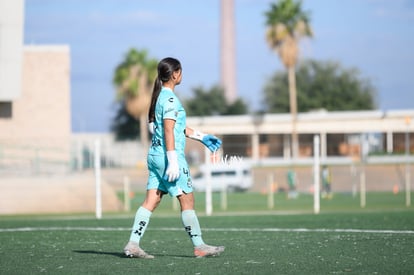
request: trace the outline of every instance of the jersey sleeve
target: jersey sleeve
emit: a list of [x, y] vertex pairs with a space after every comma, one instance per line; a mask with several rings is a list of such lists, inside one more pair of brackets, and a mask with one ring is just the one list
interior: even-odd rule
[[163, 119], [168, 119], [177, 120], [180, 103], [176, 97], [175, 97], [172, 96], [167, 98], [163, 105]]

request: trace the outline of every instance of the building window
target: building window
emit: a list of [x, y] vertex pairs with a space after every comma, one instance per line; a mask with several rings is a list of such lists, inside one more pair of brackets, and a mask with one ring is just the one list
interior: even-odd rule
[[0, 118], [11, 118], [12, 116], [12, 102], [0, 102]]

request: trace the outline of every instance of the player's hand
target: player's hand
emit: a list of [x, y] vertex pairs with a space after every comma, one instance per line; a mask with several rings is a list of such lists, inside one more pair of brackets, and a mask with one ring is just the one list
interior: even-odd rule
[[164, 178], [168, 180], [170, 182], [176, 181], [180, 176], [179, 170], [178, 159], [175, 149], [171, 151], [167, 151], [167, 155], [168, 163]]
[[212, 152], [214, 152], [218, 150], [221, 146], [222, 142], [220, 139], [215, 136], [210, 134], [206, 134], [202, 132], [195, 130], [193, 130], [193, 134], [188, 137], [201, 142]]
[[211, 152], [215, 152], [216, 151], [221, 147], [222, 141], [218, 138], [215, 136], [210, 134], [206, 134], [202, 139], [201, 141]]
[[151, 134], [154, 134], [155, 130], [155, 127], [154, 122], [149, 122], [148, 125], [148, 129]]

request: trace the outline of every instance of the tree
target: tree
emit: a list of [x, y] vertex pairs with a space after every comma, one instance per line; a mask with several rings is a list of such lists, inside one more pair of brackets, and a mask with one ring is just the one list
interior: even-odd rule
[[309, 23], [309, 17], [308, 13], [303, 11], [301, 5], [301, 1], [297, 2], [293, 0], [278, 0], [277, 3], [272, 3], [270, 9], [266, 14], [266, 22], [267, 28], [266, 35], [266, 39], [270, 47], [276, 51], [285, 67], [287, 68], [288, 72], [289, 94], [290, 110], [292, 117], [292, 149], [293, 157], [298, 157], [298, 138], [296, 130], [297, 110], [297, 105], [295, 73], [295, 66], [297, 62], [298, 54], [298, 42], [303, 37], [312, 36], [312, 32]]
[[186, 107], [186, 111], [188, 116], [199, 116], [222, 115], [232, 115], [243, 114], [247, 113], [247, 106], [242, 99], [238, 99], [232, 103], [227, 103], [224, 93], [223, 87], [218, 86], [214, 86], [209, 90], [205, 90], [201, 87], [197, 87], [193, 89], [194, 96], [190, 99], [183, 101]]
[[[308, 60], [299, 64], [296, 74], [298, 103], [298, 111], [303, 112], [322, 108], [329, 111], [352, 110], [370, 110], [376, 108], [376, 91], [369, 80], [362, 77], [357, 69], [345, 69], [339, 63], [330, 61], [324, 62], [312, 60]], [[277, 72], [269, 81], [265, 87], [265, 102], [267, 112], [283, 113], [289, 111], [289, 91], [288, 84], [286, 80], [286, 72]]]
[[248, 113], [248, 109], [246, 104], [242, 99], [238, 98], [232, 103], [227, 105], [227, 109], [226, 113], [223, 114], [225, 115], [240, 115]]
[[[148, 58], [147, 50], [140, 51], [135, 49], [130, 49], [121, 63], [117, 67], [114, 74], [113, 81], [117, 89], [117, 99], [125, 105], [125, 109], [135, 120], [140, 121], [140, 138], [145, 148], [148, 147], [147, 117], [151, 98], [152, 87], [157, 73], [157, 60]], [[112, 127], [114, 129], [119, 129], [118, 127]]]
[[116, 140], [128, 140], [137, 139], [140, 134], [140, 125], [135, 118], [130, 115], [126, 110], [126, 106], [123, 103], [117, 104], [117, 108], [116, 114], [112, 122], [111, 126], [111, 130], [115, 135]]

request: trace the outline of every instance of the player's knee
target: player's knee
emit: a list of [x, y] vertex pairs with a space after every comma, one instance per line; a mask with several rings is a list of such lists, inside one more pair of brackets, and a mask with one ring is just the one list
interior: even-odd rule
[[192, 193], [188, 194], [184, 194], [177, 197], [180, 203], [181, 209], [181, 211], [188, 210], [193, 210], [194, 208], [194, 198]]
[[155, 193], [149, 192], [146, 197], [142, 205], [145, 208], [152, 212], [153, 211], [157, 208], [161, 200], [162, 196], [162, 194]]
[[145, 200], [143, 204], [142, 205], [143, 207], [152, 212], [158, 207], [160, 201], [158, 200], [159, 201], [151, 200]]

